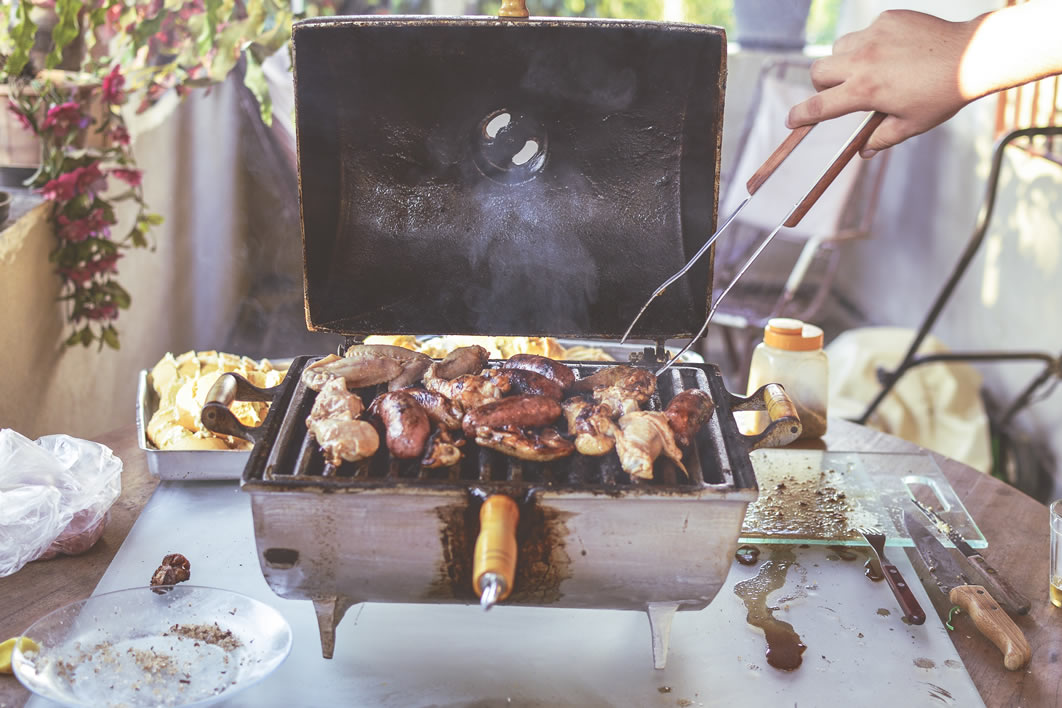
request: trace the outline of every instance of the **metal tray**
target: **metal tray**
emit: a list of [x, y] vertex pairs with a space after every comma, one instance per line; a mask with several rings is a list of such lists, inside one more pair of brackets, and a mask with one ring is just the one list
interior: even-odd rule
[[[136, 422], [139, 448], [145, 452], [149, 471], [155, 478], [166, 481], [239, 480], [250, 455], [250, 450], [160, 450], [149, 441], [146, 434], [147, 424], [158, 407], [158, 398], [150, 381], [150, 370], [139, 371], [136, 404]], [[559, 343], [564, 347], [583, 346], [602, 348], [619, 362], [627, 362], [631, 354], [641, 352], [645, 345], [611, 343], [589, 340], [559, 339]], [[683, 357], [682, 362], [704, 363], [703, 357], [688, 351]], [[277, 359], [275, 363], [290, 365], [291, 359]]]
[[158, 397], [151, 384], [149, 370], [141, 370], [139, 374], [136, 405], [136, 419], [139, 448], [144, 451], [150, 474], [160, 480], [171, 481], [238, 480], [250, 455], [250, 450], [160, 450], [148, 440], [146, 431], [148, 422], [158, 407]]

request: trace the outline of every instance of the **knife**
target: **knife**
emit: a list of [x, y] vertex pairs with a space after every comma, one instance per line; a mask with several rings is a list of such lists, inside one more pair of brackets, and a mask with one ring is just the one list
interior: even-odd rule
[[971, 564], [983, 585], [989, 589], [993, 596], [1007, 611], [1021, 615], [1027, 614], [1031, 606], [1030, 601], [1011, 587], [1003, 577], [988, 562], [980, 553], [969, 545], [963, 537], [937, 515], [934, 511], [917, 500], [913, 499], [915, 505], [941, 533], [947, 537]]
[[970, 584], [962, 569], [950, 552], [935, 536], [931, 531], [904, 511], [904, 522], [919, 555], [925, 564], [937, 586], [951, 602], [969, 614], [978, 630], [1003, 652], [1005, 667], [1009, 670], [1017, 670], [1026, 664], [1031, 657], [1031, 649], [1022, 631], [983, 586]]

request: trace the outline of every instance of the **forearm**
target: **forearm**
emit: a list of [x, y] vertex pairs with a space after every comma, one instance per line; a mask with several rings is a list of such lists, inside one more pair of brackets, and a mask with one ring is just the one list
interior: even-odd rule
[[1062, 72], [1062, 0], [1029, 0], [1031, 1], [988, 13], [970, 21], [977, 26], [963, 56], [959, 73], [960, 90], [966, 99], [971, 100], [1005, 89]]

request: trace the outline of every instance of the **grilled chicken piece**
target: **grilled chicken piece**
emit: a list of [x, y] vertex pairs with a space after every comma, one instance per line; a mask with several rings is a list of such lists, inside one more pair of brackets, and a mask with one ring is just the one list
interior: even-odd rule
[[606, 454], [615, 448], [615, 434], [617, 430], [611, 411], [606, 405], [590, 402], [580, 397], [574, 397], [563, 401], [562, 408], [567, 420], [569, 434], [576, 436], [574, 443], [577, 451], [583, 455], [598, 456]]
[[616, 448], [623, 470], [633, 477], [644, 479], [653, 479], [653, 463], [661, 453], [672, 459], [685, 475], [686, 471], [681, 461], [682, 453], [676, 444], [666, 414], [654, 411], [636, 411], [624, 415], [618, 420], [620, 430], [616, 437]]
[[309, 428], [314, 421], [327, 419], [344, 420], [355, 420], [364, 410], [364, 405], [361, 398], [347, 389], [345, 379], [337, 377], [331, 379], [323, 385], [316, 397], [310, 414], [305, 422]]
[[306, 367], [302, 374], [302, 382], [310, 389], [320, 391], [330, 381], [337, 378], [344, 380], [347, 388], [351, 389], [362, 388], [392, 381], [403, 372], [402, 363], [393, 359], [341, 358], [335, 355], [329, 355]]
[[497, 450], [516, 458], [532, 461], [548, 461], [571, 455], [575, 448], [573, 444], [564, 438], [553, 428], [545, 428], [540, 431], [513, 427], [509, 428], [493, 428], [482, 426], [475, 430], [475, 442], [479, 445]]
[[698, 389], [688, 389], [677, 394], [669, 403], [664, 412], [668, 419], [677, 444], [682, 447], [688, 447], [692, 442], [698, 430], [710, 419], [715, 407], [714, 401], [705, 391]]
[[369, 408], [369, 414], [382, 421], [387, 447], [393, 457], [401, 459], [419, 458], [423, 453], [432, 427], [427, 413], [410, 393], [400, 390], [388, 392], [378, 395]]
[[386, 360], [396, 362], [401, 366], [401, 371], [397, 376], [389, 380], [389, 390], [395, 390], [413, 385], [419, 381], [432, 363], [432, 359], [425, 354], [398, 346], [390, 345], [372, 345], [360, 344], [349, 347], [345, 353], [345, 358], [357, 360], [372, 361]]
[[451, 380], [463, 375], [480, 373], [486, 365], [489, 355], [488, 350], [478, 345], [457, 348], [448, 353], [446, 357], [440, 361], [432, 363], [424, 375], [425, 379], [438, 379]]
[[427, 389], [445, 396], [460, 409], [462, 415], [482, 405], [502, 398], [509, 390], [507, 381], [497, 380], [493, 377], [469, 374], [458, 377], [452, 380], [434, 378], [430, 379], [425, 379], [424, 384]]
[[602, 369], [585, 379], [577, 380], [571, 387], [571, 391], [592, 393], [594, 400], [609, 407], [615, 415], [622, 415], [640, 410], [641, 406], [648, 401], [656, 390], [656, 378], [651, 370], [632, 366], [614, 366]]
[[536, 428], [550, 424], [561, 415], [562, 409], [558, 402], [545, 396], [527, 395], [520, 395], [500, 399], [479, 407], [467, 413], [463, 420], [463, 428], [466, 436], [477, 435], [480, 428]]
[[374, 426], [368, 422], [360, 420], [324, 419], [311, 421], [308, 431], [320, 446], [327, 462], [337, 467], [344, 461], [353, 462], [370, 457], [377, 451], [379, 444], [379, 436]]
[[407, 388], [402, 390], [412, 396], [426, 411], [430, 420], [436, 425], [451, 430], [460, 430], [462, 426], [463, 411], [443, 394], [437, 392], [419, 388]]
[[437, 468], [455, 465], [461, 460], [462, 453], [460, 448], [465, 439], [456, 437], [449, 429], [441, 427], [435, 430], [428, 439], [426, 450], [421, 462], [422, 466], [426, 468]]
[[546, 377], [560, 385], [563, 391], [567, 389], [575, 382], [575, 375], [572, 369], [567, 365], [544, 356], [532, 354], [519, 353], [512, 356], [502, 364], [502, 368], [532, 371]]

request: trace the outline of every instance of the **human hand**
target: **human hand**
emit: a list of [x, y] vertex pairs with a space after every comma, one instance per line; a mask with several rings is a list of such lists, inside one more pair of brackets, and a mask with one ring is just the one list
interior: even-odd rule
[[881, 111], [888, 116], [871, 136], [860, 154], [866, 157], [926, 131], [947, 120], [979, 94], [973, 87], [963, 85], [961, 70], [965, 51], [978, 27], [980, 18], [966, 22], [950, 22], [921, 12], [894, 10], [881, 14], [867, 29], [842, 36], [834, 45], [834, 55], [814, 61], [811, 68], [811, 79], [818, 93], [790, 110], [787, 125], [791, 128], [826, 120], [856, 111]]

